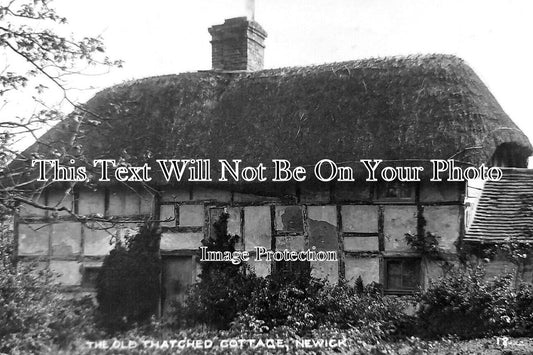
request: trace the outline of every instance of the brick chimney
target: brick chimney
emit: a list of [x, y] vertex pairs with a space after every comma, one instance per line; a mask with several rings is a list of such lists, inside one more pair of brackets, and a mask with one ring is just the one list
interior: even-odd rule
[[267, 36], [266, 31], [256, 22], [245, 17], [237, 17], [239, 18], [226, 19], [224, 24], [212, 26], [209, 31], [212, 37], [212, 66], [213, 70], [228, 71], [255, 71], [263, 69], [264, 59], [264, 41]]

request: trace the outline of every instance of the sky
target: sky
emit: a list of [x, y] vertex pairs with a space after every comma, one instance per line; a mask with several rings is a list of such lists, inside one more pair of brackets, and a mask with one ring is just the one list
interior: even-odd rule
[[[533, 124], [531, 108], [533, 75], [532, 56], [533, 14], [533, 1], [527, 0], [270, 0], [255, 0], [255, 19], [268, 32], [265, 54], [265, 68], [306, 65], [383, 56], [435, 53], [454, 54], [464, 59], [484, 81], [506, 112], [533, 142]], [[149, 1], [127, 0], [55, 0], [53, 3], [58, 13], [67, 17], [69, 22], [65, 30], [81, 35], [93, 36], [102, 35], [105, 41], [107, 52], [112, 58], [124, 60], [124, 67], [103, 75], [73, 78], [70, 86], [77, 89], [74, 94], [80, 101], [86, 101], [98, 90], [127, 80], [159, 75], [211, 69], [210, 26], [223, 23], [224, 19], [246, 15], [245, 0], [155, 0]]]

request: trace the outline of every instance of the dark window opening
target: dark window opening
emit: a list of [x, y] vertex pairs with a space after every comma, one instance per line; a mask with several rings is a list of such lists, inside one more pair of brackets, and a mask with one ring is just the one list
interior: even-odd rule
[[284, 277], [291, 277], [297, 278], [309, 276], [311, 269], [309, 261], [277, 261], [275, 267], [275, 271], [277, 275]]
[[378, 185], [378, 199], [383, 200], [414, 200], [414, 191], [415, 193], [414, 185], [412, 184], [401, 182], [389, 182]]
[[84, 269], [81, 284], [82, 288], [89, 289], [95, 289], [96, 287], [96, 281], [101, 268], [99, 267], [84, 267]]
[[417, 290], [421, 284], [420, 280], [421, 276], [420, 267], [420, 259], [416, 258], [396, 258], [392, 259], [385, 259], [385, 292], [394, 294], [411, 293]]

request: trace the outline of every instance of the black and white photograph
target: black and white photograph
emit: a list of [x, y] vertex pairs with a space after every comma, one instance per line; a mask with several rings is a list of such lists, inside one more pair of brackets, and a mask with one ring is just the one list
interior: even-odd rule
[[532, 114], [533, 2], [526, 0], [132, 0], [0, 0], [0, 354], [533, 354], [533, 125]]

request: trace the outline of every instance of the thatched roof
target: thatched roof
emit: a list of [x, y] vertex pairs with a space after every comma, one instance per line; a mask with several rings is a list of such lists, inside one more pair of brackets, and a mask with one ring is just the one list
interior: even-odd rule
[[472, 224], [467, 231], [464, 240], [468, 242], [478, 242], [495, 243], [507, 240], [520, 241], [533, 241], [533, 169], [503, 169], [503, 178], [499, 181], [486, 181], [474, 217]]
[[[454, 159], [475, 165], [488, 162], [497, 147], [503, 143], [515, 143], [526, 157], [533, 151], [530, 142], [505, 113], [479, 77], [459, 58], [446, 54], [361, 60], [315, 66], [276, 69], [247, 73], [232, 73], [200, 72], [154, 77], [132, 81], [103, 90], [87, 103], [87, 110], [96, 115], [84, 114], [77, 140], [89, 158], [113, 158], [126, 157], [133, 163], [142, 163], [150, 159], [184, 158], [241, 159], [252, 164], [269, 163], [271, 159], [288, 159], [294, 164], [311, 165], [324, 158], [340, 162], [368, 159], [400, 160], [415, 159]], [[67, 141], [65, 133], [77, 126], [74, 116], [46, 133], [45, 141]], [[50, 152], [49, 146], [42, 146], [41, 152]]]

